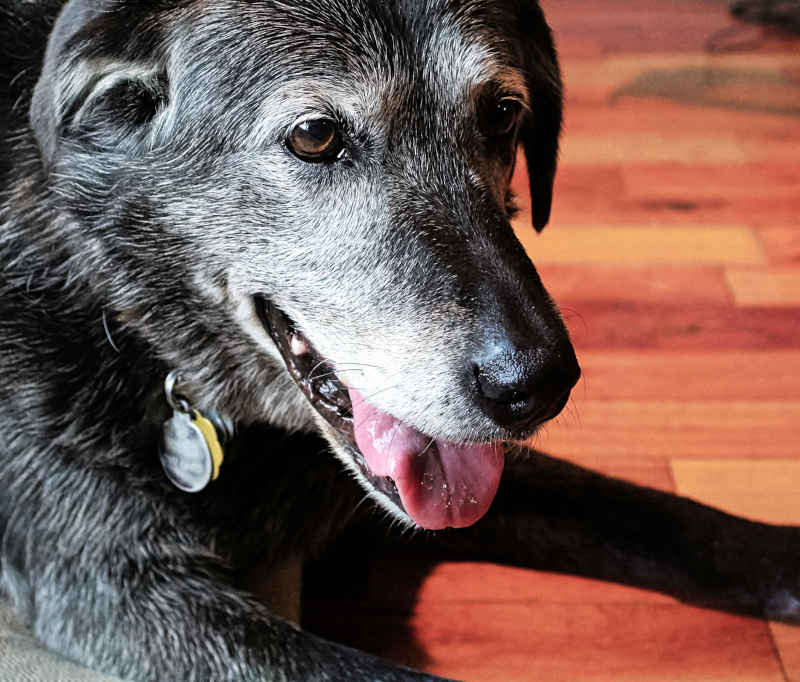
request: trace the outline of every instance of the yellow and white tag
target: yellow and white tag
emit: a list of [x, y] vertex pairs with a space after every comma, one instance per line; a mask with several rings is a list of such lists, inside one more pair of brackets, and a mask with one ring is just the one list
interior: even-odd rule
[[160, 460], [164, 471], [169, 480], [178, 488], [186, 492], [198, 492], [206, 488], [210, 483], [218, 478], [224, 459], [224, 443], [232, 437], [233, 429], [231, 421], [213, 412], [207, 416], [192, 407], [186, 399], [175, 394], [174, 390], [178, 377], [176, 372], [170, 372], [165, 382], [165, 393], [168, 403], [173, 411], [172, 416], [163, 423], [160, 447]]

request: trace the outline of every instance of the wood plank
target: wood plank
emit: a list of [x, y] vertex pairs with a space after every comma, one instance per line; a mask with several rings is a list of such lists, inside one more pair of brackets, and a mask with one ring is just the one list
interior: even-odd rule
[[771, 622], [770, 627], [771, 633], [777, 649], [787, 682], [800, 682], [800, 628], [795, 625], [791, 625]]
[[[770, 264], [789, 264], [800, 265], [800, 227], [781, 226], [775, 227], [759, 227], [757, 234], [762, 242]], [[797, 215], [800, 226], [800, 210]]]
[[[726, 197], [705, 196], [703, 192], [677, 193], [656, 193], [651, 197], [644, 195], [631, 197], [626, 192], [602, 194], [586, 189], [585, 205], [582, 205], [583, 198], [577, 188], [572, 196], [564, 194], [556, 185], [550, 230], [558, 231], [561, 226], [584, 227], [624, 225], [663, 226], [745, 225], [755, 227], [800, 226], [800, 195], [770, 196], [769, 191], [761, 192], [761, 186], [756, 185], [749, 189], [732, 192]], [[656, 173], [664, 165], [655, 163], [650, 165]], [[713, 165], [708, 170], [709, 176], [715, 173]]]
[[600, 225], [590, 228], [561, 225], [557, 230], [548, 230], [537, 236], [526, 219], [516, 218], [513, 224], [517, 235], [534, 263], [567, 263], [634, 265], [680, 264], [685, 265], [757, 265], [766, 263], [764, 252], [753, 231], [745, 226], [612, 226]]
[[[644, 162], [617, 164], [572, 165], [562, 162], [556, 181], [550, 231], [560, 231], [563, 226], [584, 227], [628, 225], [644, 227], [676, 225], [701, 228], [711, 225], [732, 225], [770, 227], [788, 227], [800, 224], [800, 171], [797, 163], [773, 161], [732, 164], [665, 162]], [[512, 185], [525, 215], [523, 224], [529, 226], [529, 206], [528, 183], [524, 161], [520, 155]]]
[[[624, 80], [603, 104], [568, 103], [565, 118], [568, 133], [565, 141], [575, 135], [590, 135], [602, 129], [603, 135], [652, 134], [678, 140], [710, 135], [712, 140], [721, 129], [734, 140], [745, 142], [765, 140], [782, 141], [789, 147], [800, 140], [800, 131], [792, 116], [774, 114], [769, 112], [737, 109], [733, 104], [726, 106], [721, 102], [714, 106], [700, 102], [682, 101], [650, 96], [635, 96], [629, 93], [629, 82]], [[649, 70], [636, 60], [636, 73], [631, 74], [630, 82], [649, 76], [675, 79], [675, 96], [683, 96], [680, 79], [708, 79], [709, 81], [740, 77], [750, 79], [761, 78], [772, 83], [770, 87], [773, 97], [783, 97], [787, 89], [782, 81], [788, 80], [776, 65], [766, 69], [750, 67], [726, 67], [721, 63], [700, 67], [680, 67], [659, 66]], [[686, 165], [700, 167], [713, 164], [716, 158], [699, 156], [689, 160]], [[785, 160], [768, 161], [761, 159], [760, 165], [768, 169], [774, 162], [778, 167], [791, 165]], [[634, 156], [623, 159], [625, 168], [641, 164], [641, 158]], [[752, 105], [756, 107], [763, 98], [763, 93], [754, 93]], [[800, 88], [790, 88], [794, 104], [799, 98]], [[669, 161], [667, 157], [655, 159], [661, 163]], [[707, 178], [713, 184], [716, 180]]]
[[[604, 475], [624, 480], [635, 484], [673, 493], [675, 492], [675, 486], [669, 461], [666, 457], [661, 458], [655, 457], [624, 460], [617, 458], [601, 459], [594, 457], [583, 462], [586, 467]], [[573, 459], [576, 463], [581, 464], [578, 459]]]
[[577, 389], [576, 397], [591, 400], [702, 400], [720, 401], [740, 399], [774, 401], [782, 400], [800, 401], [800, 350], [743, 352], [739, 350], [649, 351], [583, 351], [578, 355], [583, 374], [582, 385]]
[[741, 306], [800, 306], [800, 267], [777, 269], [726, 269], [726, 279], [733, 292], [735, 303]]
[[[676, 109], [674, 132], [682, 136], [702, 129], [707, 133], [714, 130], [713, 122], [725, 119], [729, 126], [726, 131], [737, 130], [739, 140], [750, 143], [763, 129], [776, 132], [770, 123], [778, 119], [800, 116], [800, 88], [795, 81], [779, 69], [755, 69], [751, 66], [735, 68], [719, 63], [700, 67], [667, 68], [659, 67], [643, 71], [613, 94], [615, 104], [628, 105], [643, 109], [649, 106], [658, 109], [652, 118], [639, 119], [646, 125], [658, 125], [660, 117], [669, 115], [672, 109]], [[747, 118], [751, 119], [753, 127], [746, 136], [738, 126]], [[661, 124], [660, 129], [670, 130], [668, 126]]]
[[735, 401], [608, 401], [579, 399], [579, 392], [568, 407], [554, 422], [546, 425], [532, 442], [537, 449], [594, 468], [597, 462], [614, 458], [731, 458], [776, 459], [797, 457], [800, 438], [800, 401], [755, 402]]
[[711, 266], [633, 266], [570, 264], [537, 263], [537, 269], [546, 288], [556, 300], [583, 301], [612, 301], [650, 304], [679, 302], [685, 306], [708, 305], [726, 306], [732, 304], [732, 297], [724, 276], [723, 268]]
[[627, 193], [633, 199], [664, 199], [683, 198], [688, 201], [696, 201], [713, 199], [725, 201], [736, 200], [738, 195], [757, 195], [761, 198], [771, 199], [789, 197], [796, 198], [800, 184], [800, 169], [796, 163], [783, 163], [772, 161], [767, 162], [726, 165], [701, 163], [685, 164], [672, 163], [658, 164], [624, 164], [619, 171]]
[[[800, 65], [800, 59], [795, 52], [771, 52], [758, 54], [751, 51], [746, 54], [732, 53], [721, 55], [709, 55], [705, 51], [691, 52], [664, 52], [657, 54], [638, 53], [609, 55], [605, 54], [603, 46], [590, 38], [582, 44], [577, 40], [569, 45], [572, 53], [563, 65], [564, 77], [568, 86], [567, 93], [568, 99], [567, 116], [570, 121], [574, 107], [588, 104], [601, 105], [610, 103], [612, 95], [644, 72], [656, 70], [666, 71], [691, 68], [700, 69], [740, 69], [785, 74]], [[730, 111], [731, 124], [736, 126], [739, 120], [750, 118], [753, 114], [746, 114], [739, 119]], [[705, 112], [696, 110], [697, 116], [702, 117]]]
[[797, 458], [781, 460], [731, 459], [720, 460], [676, 458], [670, 460], [678, 492], [731, 513], [759, 521], [771, 523], [800, 525], [800, 497], [797, 492], [800, 479], [800, 462]]
[[703, 53], [709, 35], [719, 29], [728, 26], [730, 21], [720, 8], [707, 3], [694, 3], [693, 7], [681, 7], [681, 3], [676, 3], [667, 11], [656, 3], [647, 3], [646, 12], [642, 11], [643, 7], [617, 2], [600, 2], [583, 5], [584, 11], [577, 12], [567, 4], [551, 1], [542, 3], [551, 24], [555, 30], [564, 55], [573, 55], [569, 48], [578, 47], [577, 54], [583, 54], [579, 46], [587, 41], [595, 45], [598, 54], [616, 54], [633, 52], [639, 55], [656, 52], [671, 53], [678, 51]]
[[800, 312], [794, 307], [761, 307], [735, 308], [731, 306], [635, 304], [624, 301], [582, 301], [557, 298], [575, 345], [581, 351], [592, 349], [659, 349], [720, 351], [726, 349], [737, 349], [741, 351], [797, 348], [800, 335]]
[[800, 153], [800, 145], [793, 139], [789, 145], [786, 140], [780, 137], [772, 139], [766, 138], [750, 139], [744, 136], [737, 136], [738, 140], [737, 147], [748, 161], [773, 161], [791, 163], [796, 162]]
[[[674, 136], [662, 130], [650, 132], [622, 132], [599, 135], [588, 133], [572, 133], [564, 138], [561, 157], [565, 164], [597, 164], [620, 163], [625, 161], [644, 162], [691, 162], [701, 158], [704, 162], [739, 163], [754, 159], [768, 158], [767, 151], [755, 145], [744, 144], [735, 134], [718, 131], [702, 134]], [[782, 158], [787, 158], [789, 153], [779, 149]]]

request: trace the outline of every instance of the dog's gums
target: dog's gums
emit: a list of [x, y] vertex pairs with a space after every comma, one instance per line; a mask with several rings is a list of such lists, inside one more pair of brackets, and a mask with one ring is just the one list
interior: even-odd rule
[[351, 453], [355, 464], [372, 486], [389, 497], [421, 527], [431, 530], [472, 525], [486, 513], [497, 491], [504, 464], [502, 444], [498, 442], [486, 444], [462, 444], [446, 442], [429, 437], [372, 405], [354, 388], [346, 388], [313, 346], [295, 327], [292, 320], [264, 297], [258, 296], [254, 301], [259, 318], [281, 353], [290, 374], [314, 407], [337, 431]]
[[325, 361], [313, 348], [309, 341], [298, 331], [290, 318], [263, 296], [256, 296], [254, 300], [256, 312], [261, 322], [280, 352], [290, 374], [306, 397], [320, 414], [342, 434], [349, 434], [352, 441], [352, 407], [347, 390]]

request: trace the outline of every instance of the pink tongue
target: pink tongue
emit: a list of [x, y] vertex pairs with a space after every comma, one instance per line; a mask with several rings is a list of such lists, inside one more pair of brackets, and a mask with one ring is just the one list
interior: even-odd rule
[[486, 445], [458, 444], [432, 439], [384, 412], [368, 404], [356, 390], [349, 389], [353, 407], [354, 433], [356, 442], [373, 474], [377, 476], [389, 476], [394, 480], [406, 511], [420, 527], [433, 530], [448, 527], [466, 527], [478, 521], [487, 511], [496, 494], [504, 464], [504, 458], [501, 443], [494, 443]]

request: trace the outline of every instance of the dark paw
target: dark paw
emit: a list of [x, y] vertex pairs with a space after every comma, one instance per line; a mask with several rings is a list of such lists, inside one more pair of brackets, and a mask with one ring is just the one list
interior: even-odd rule
[[780, 590], [767, 600], [764, 609], [764, 614], [768, 619], [782, 621], [795, 624], [800, 624], [800, 595], [800, 591], [792, 593], [788, 590]]

